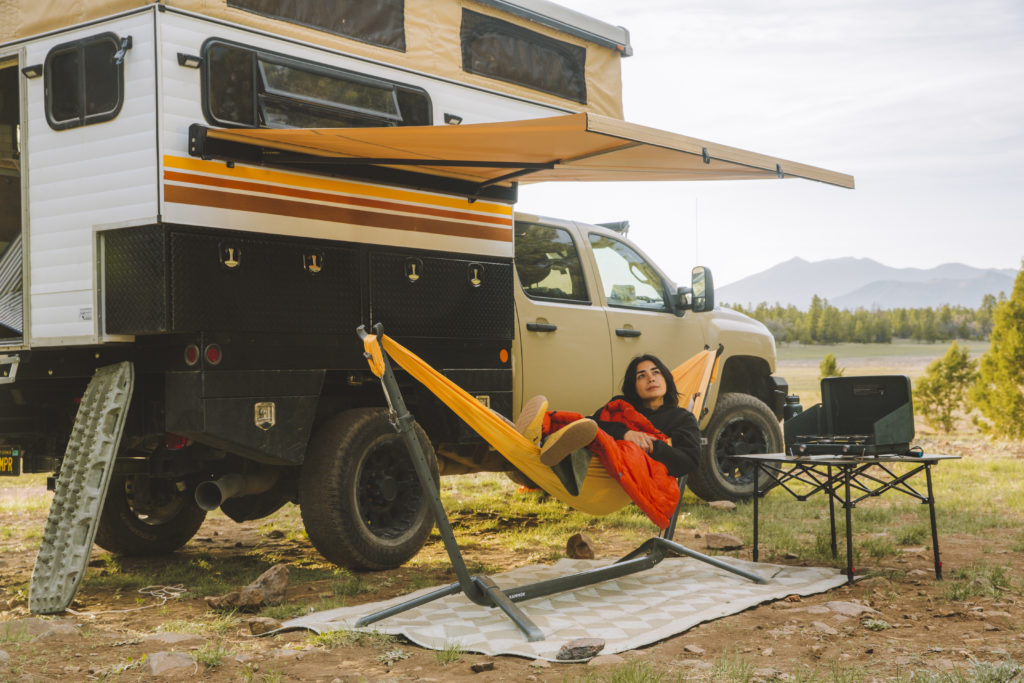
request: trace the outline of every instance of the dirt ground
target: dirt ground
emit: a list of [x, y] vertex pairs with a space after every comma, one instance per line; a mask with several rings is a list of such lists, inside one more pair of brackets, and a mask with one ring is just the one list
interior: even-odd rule
[[[940, 528], [940, 546], [946, 581], [935, 581], [930, 548], [906, 548], [884, 566], [866, 566], [863, 570], [898, 570], [818, 595], [775, 602], [697, 626], [680, 635], [620, 656], [625, 662], [638, 661], [645, 672], [666, 673], [666, 680], [797, 680], [856, 681], [910, 679], [912, 672], [969, 672], [976, 662], [1024, 662], [1024, 596], [1011, 590], [998, 597], [954, 601], [942, 596], [952, 572], [983, 557], [1009, 569], [1020, 588], [1024, 567], [1019, 528], [999, 529], [979, 538]], [[461, 660], [441, 665], [435, 653], [406, 642], [384, 644], [370, 642], [331, 649], [313, 647], [302, 632], [254, 638], [243, 620], [224, 633], [209, 632], [177, 649], [194, 653], [218, 644], [228, 653], [215, 668], [198, 663], [164, 678], [212, 681], [463, 681], [557, 681], [609, 677], [618, 663], [547, 664], [514, 657], [489, 657], [465, 652]], [[23, 681], [82, 680], [151, 680], [139, 663], [145, 655], [172, 648], [145, 641], [162, 625], [175, 620], [197, 622], [210, 618], [202, 598], [171, 600], [161, 607], [139, 609], [138, 593], [85, 587], [78, 594], [74, 608], [91, 616], [65, 614], [61, 618], [77, 627], [36, 640], [1, 639], [0, 680]], [[265, 546], [278, 555], [298, 561], [316, 552], [305, 541], [261, 535], [257, 523], [240, 524], [211, 518], [182, 552], [202, 552], [226, 563], [257, 546]], [[24, 598], [13, 590], [29, 580], [36, 551], [0, 546], [0, 622], [30, 617]], [[362, 575], [375, 590], [352, 598], [352, 605], [404, 594], [404, 569]], [[525, 564], [527, 553], [487, 552], [483, 542], [471, 551], [471, 559], [504, 567]], [[861, 617], [850, 617], [823, 607], [831, 601], [860, 603], [878, 610], [870, 629]], [[326, 582], [290, 583], [288, 600], [307, 600], [314, 595], [330, 596]], [[619, 538], [594, 534], [598, 557], [614, 558], [630, 547]], [[123, 560], [124, 571], [159, 567], [159, 558]], [[703, 540], [686, 530], [677, 537], [683, 544], [703, 550]], [[971, 445], [936, 441], [932, 450], [950, 450]], [[423, 552], [440, 558], [444, 551], [435, 539]], [[449, 583], [454, 576], [438, 568], [435, 584]], [[387, 654], [397, 648], [409, 657], [390, 662]], [[776, 561], [801, 565], [799, 556]], [[750, 559], [749, 547], [733, 554]], [[1024, 452], [1008, 452], [1002, 457], [1024, 457]]]

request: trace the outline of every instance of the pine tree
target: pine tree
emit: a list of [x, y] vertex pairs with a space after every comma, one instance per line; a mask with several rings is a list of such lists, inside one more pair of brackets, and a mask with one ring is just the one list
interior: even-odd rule
[[993, 324], [990, 349], [981, 358], [978, 382], [972, 388], [970, 396], [983, 417], [978, 423], [982, 430], [993, 435], [1024, 440], [1024, 259], [1022, 267], [1016, 278], [1013, 290], [1009, 298], [999, 302], [993, 312]]
[[820, 374], [818, 380], [828, 377], [835, 377], [842, 376], [845, 370], [839, 367], [835, 356], [831, 353], [827, 354], [819, 365]]
[[977, 378], [977, 361], [970, 358], [968, 350], [954, 341], [945, 355], [929, 364], [923, 377], [917, 381], [914, 391], [914, 399], [915, 409], [922, 414], [928, 424], [945, 432], [952, 431], [956, 413], [964, 407], [967, 392]]

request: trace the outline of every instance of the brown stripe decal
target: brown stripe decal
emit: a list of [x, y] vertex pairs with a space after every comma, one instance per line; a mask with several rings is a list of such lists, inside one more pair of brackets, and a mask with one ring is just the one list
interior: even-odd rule
[[330, 206], [266, 197], [171, 185], [165, 185], [164, 192], [166, 202], [197, 205], [217, 208], [321, 220], [393, 229], [507, 242], [512, 242], [512, 230], [508, 229], [464, 224], [418, 217], [372, 212], [339, 206]]
[[220, 187], [245, 191], [278, 194], [292, 197], [372, 208], [402, 211], [455, 219], [489, 223], [497, 225], [511, 226], [511, 217], [491, 216], [401, 203], [363, 197], [343, 196], [303, 189], [236, 180], [220, 177], [202, 176], [174, 171], [165, 170], [164, 175], [165, 180]]

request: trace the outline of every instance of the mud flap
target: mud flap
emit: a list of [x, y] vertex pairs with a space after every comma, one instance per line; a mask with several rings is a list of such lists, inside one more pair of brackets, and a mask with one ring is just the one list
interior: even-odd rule
[[133, 389], [133, 366], [129, 361], [99, 368], [90, 382], [82, 399], [56, 484], [56, 488], [30, 583], [29, 606], [31, 612], [39, 614], [59, 613], [69, 607], [84, 576], [113, 469], [113, 464], [121, 439]]

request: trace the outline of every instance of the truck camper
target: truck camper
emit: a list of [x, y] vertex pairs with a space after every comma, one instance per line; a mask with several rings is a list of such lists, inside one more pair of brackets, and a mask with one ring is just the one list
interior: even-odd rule
[[[706, 498], [749, 496], [752, 472], [734, 466], [729, 455], [782, 448], [779, 423], [786, 384], [774, 375], [775, 347], [765, 328], [736, 313], [714, 309], [710, 272], [699, 268], [689, 286], [678, 287], [616, 227], [591, 226], [512, 212], [519, 183], [570, 180], [678, 180], [800, 177], [852, 188], [848, 176], [622, 121], [620, 60], [632, 54], [628, 31], [542, 0], [389, 0], [378, 2], [295, 3], [278, 0], [79, 0], [58, 4], [15, 0], [0, 18], [0, 448], [13, 473], [61, 471], [75, 441], [76, 414], [89, 408], [86, 388], [97, 369], [131, 361], [130, 406], [116, 436], [109, 484], [92, 510], [80, 511], [104, 549], [131, 554], [169, 552], [188, 542], [212, 508], [239, 522], [268, 516], [287, 502], [299, 503], [310, 540], [325, 557], [341, 565], [376, 569], [398, 566], [419, 550], [433, 522], [404, 448], [392, 429], [378, 384], [367, 368], [355, 328], [382, 322], [385, 330], [491, 408], [511, 418], [528, 395], [546, 393], [553, 407], [588, 412], [608, 398], [631, 355], [649, 350], [676, 364], [703, 347], [723, 344], [719, 383], [700, 424], [708, 437], [704, 465], [690, 486]], [[439, 475], [513, 469], [428, 392], [402, 375], [405, 394]]]

